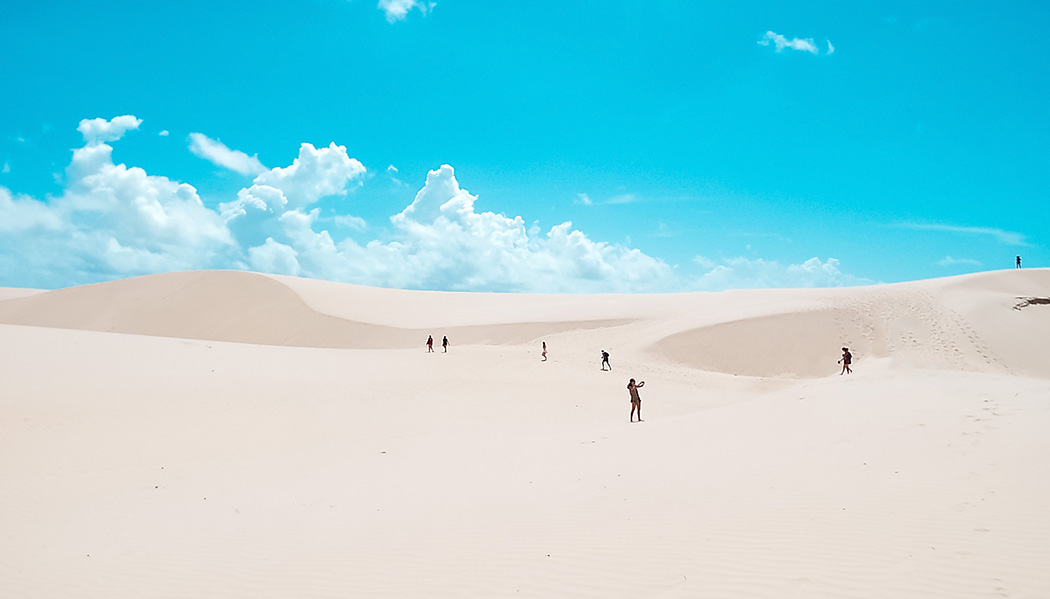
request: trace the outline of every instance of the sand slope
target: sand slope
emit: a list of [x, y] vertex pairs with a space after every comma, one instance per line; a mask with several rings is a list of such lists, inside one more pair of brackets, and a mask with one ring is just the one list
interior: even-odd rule
[[1050, 295], [1050, 270], [1009, 271], [895, 285], [825, 291], [819, 301], [803, 310], [779, 311], [776, 300], [777, 291], [762, 292], [770, 298], [770, 314], [704, 326], [674, 334], [658, 343], [660, 351], [699, 368], [761, 376], [820, 376], [828, 372], [824, 364], [829, 349], [841, 345], [849, 346], [854, 354], [866, 358], [891, 358], [916, 367], [1013, 373], [1050, 377], [1050, 353], [1032, 346], [1027, 340], [1050, 339], [1050, 306], [1033, 305], [1023, 309], [1015, 309], [1021, 297]]
[[[0, 294], [0, 366], [0, 597], [536, 597], [973, 598], [1050, 596], [1050, 476], [1050, 383], [1044, 343], [1050, 328], [1050, 304], [1014, 309], [1018, 298], [1048, 295], [1050, 271], [992, 273], [897, 285], [835, 290], [781, 290], [646, 296], [536, 296], [403, 292], [243, 273], [177, 273], [51, 292]], [[627, 377], [642, 378], [646, 423], [628, 424]], [[838, 346], [856, 348], [855, 374], [838, 377]], [[427, 354], [421, 346], [427, 334], [452, 338], [450, 353]], [[612, 351], [613, 372], [598, 369], [597, 350]], [[549, 342], [550, 360], [539, 361], [539, 339]]]
[[566, 331], [591, 330], [598, 345], [652, 345], [658, 355], [699, 369], [753, 376], [817, 377], [828, 373], [827, 361], [840, 345], [850, 346], [858, 358], [895, 358], [919, 367], [1005, 372], [1050, 377], [1050, 352], [1030, 351], [1017, 337], [1050, 337], [1050, 307], [1037, 304], [1014, 310], [1022, 298], [1050, 295], [1050, 270], [997, 272], [906, 284], [822, 291], [772, 290], [637, 296], [554, 296], [420, 292], [368, 288], [303, 279], [227, 271], [183, 272], [117, 281], [0, 300], [0, 323], [299, 347], [383, 349], [417, 347], [438, 329], [463, 344], [498, 344], [531, 342]]
[[[421, 346], [429, 333], [420, 328], [425, 323], [447, 321], [451, 317], [424, 319], [418, 313], [433, 317], [442, 308], [431, 305], [451, 306], [455, 325], [442, 328], [456, 333], [459, 342], [507, 342], [513, 340], [531, 340], [540, 335], [566, 328], [593, 327], [618, 324], [612, 321], [570, 323], [549, 322], [534, 328], [527, 322], [502, 320], [487, 328], [466, 319], [474, 315], [483, 324], [484, 316], [460, 302], [473, 294], [439, 294], [373, 289], [233, 271], [197, 271], [157, 275], [53, 291], [0, 301], [0, 322], [14, 324], [231, 342], [321, 348], [401, 348]], [[327, 312], [309, 305], [303, 295], [328, 308]], [[409, 302], [395, 300], [402, 295], [409, 297]], [[482, 305], [486, 299], [499, 296], [478, 297]], [[404, 319], [411, 326], [395, 325]]]

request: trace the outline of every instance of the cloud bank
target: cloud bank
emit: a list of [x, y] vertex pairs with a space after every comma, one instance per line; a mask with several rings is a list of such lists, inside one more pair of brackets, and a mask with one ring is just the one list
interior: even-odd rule
[[[336, 143], [320, 148], [304, 142], [290, 165], [267, 168], [255, 158], [201, 134], [190, 135], [190, 151], [226, 168], [255, 178], [215, 208], [205, 206], [194, 186], [112, 161], [112, 145], [142, 122], [127, 114], [110, 120], [94, 119], [79, 123], [86, 144], [74, 150], [60, 195], [42, 200], [0, 189], [0, 285], [52, 288], [162, 272], [192, 269], [241, 269], [368, 285], [412, 289], [563, 293], [676, 291], [744, 287], [847, 285], [862, 282], [841, 273], [836, 259], [783, 266], [774, 262], [737, 258], [715, 262], [698, 259], [705, 273], [691, 280], [662, 260], [625, 245], [595, 240], [566, 221], [544, 230], [522, 218], [479, 209], [480, 199], [461, 186], [450, 164], [431, 170], [411, 202], [385, 222], [369, 223], [353, 213], [354, 199], [347, 191], [366, 182], [367, 168]], [[337, 214], [322, 216], [319, 203], [334, 198]]]
[[698, 264], [710, 270], [691, 283], [692, 290], [713, 291], [728, 289], [802, 287], [836, 287], [875, 284], [872, 280], [857, 277], [841, 272], [839, 268], [839, 260], [831, 257], [822, 262], [817, 256], [802, 263], [783, 265], [774, 260], [754, 259], [739, 257], [724, 259], [719, 263], [698, 255], [694, 260]]
[[14, 284], [47, 288], [70, 283], [85, 283], [137, 274], [220, 266], [235, 244], [220, 216], [204, 206], [194, 186], [147, 174], [143, 169], [112, 163], [112, 147], [106, 143], [119, 140], [126, 132], [137, 128], [141, 121], [128, 115], [109, 120], [97, 119], [81, 121], [79, 128], [87, 144], [75, 150], [65, 174], [65, 193], [45, 203], [27, 196], [15, 196], [0, 187], [0, 222], [4, 223], [5, 234], [0, 241], [0, 268]]
[[304, 142], [291, 165], [266, 169], [258, 160], [198, 133], [190, 137], [190, 151], [219, 165], [244, 174], [256, 174], [251, 184], [213, 210], [205, 207], [194, 186], [146, 173], [143, 169], [113, 162], [111, 145], [142, 122], [133, 116], [81, 121], [85, 145], [73, 151], [62, 195], [43, 201], [0, 188], [0, 263], [6, 278], [0, 284], [49, 288], [175, 270], [222, 268], [245, 269], [380, 286], [425, 289], [556, 292], [621, 292], [665, 290], [676, 286], [671, 266], [638, 250], [594, 240], [565, 221], [544, 232], [526, 230], [524, 219], [476, 209], [478, 198], [460, 186], [449, 164], [433, 170], [410, 204], [389, 219], [380, 240], [374, 235], [355, 237], [370, 230], [367, 224], [348, 210], [330, 220], [340, 231], [321, 227], [318, 203], [323, 198], [347, 196], [348, 187], [361, 183], [367, 168], [336, 143], [319, 148]]

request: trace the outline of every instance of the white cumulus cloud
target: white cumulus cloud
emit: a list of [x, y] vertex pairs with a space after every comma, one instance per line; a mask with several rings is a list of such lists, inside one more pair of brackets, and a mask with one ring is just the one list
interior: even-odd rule
[[0, 246], [2, 271], [23, 286], [49, 287], [58, 284], [75, 284], [162, 271], [215, 267], [223, 264], [234, 241], [219, 215], [204, 206], [194, 187], [162, 177], [150, 176], [140, 168], [113, 163], [111, 146], [101, 140], [119, 139], [127, 130], [136, 128], [141, 121], [130, 115], [109, 120], [99, 119], [82, 121], [78, 129], [84, 134], [86, 145], [75, 150], [65, 174], [65, 188], [61, 194], [44, 202], [25, 197], [11, 197], [9, 193], [0, 194], [0, 222], [14, 229], [4, 236]]
[[50, 210], [46, 204], [27, 196], [16, 197], [7, 189], [0, 186], [0, 216], [0, 233], [11, 236], [34, 231], [56, 231], [63, 227], [61, 220]]
[[200, 133], [189, 133], [189, 149], [194, 154], [217, 165], [243, 175], [258, 175], [268, 170], [260, 161], [256, 155], [250, 156], [243, 152], [229, 148], [220, 141], [211, 139]]
[[410, 205], [391, 219], [394, 239], [384, 242], [373, 240], [362, 245], [348, 239], [335, 243], [328, 231], [315, 231], [316, 211], [293, 210], [281, 216], [282, 234], [274, 240], [295, 250], [295, 267], [308, 276], [403, 288], [541, 292], [650, 291], [674, 286], [672, 267], [637, 250], [591, 240], [568, 222], [552, 227], [546, 235], [529, 236], [522, 218], [475, 210], [478, 198], [459, 186], [451, 166], [445, 165], [428, 173], [427, 180]]
[[296, 276], [301, 276], [302, 272], [297, 260], [297, 252], [290, 246], [276, 242], [273, 238], [267, 238], [263, 245], [250, 248], [249, 253], [249, 264], [253, 271]]
[[323, 197], [333, 195], [345, 195], [347, 183], [365, 173], [366, 169], [358, 160], [349, 157], [345, 147], [332, 142], [329, 147], [315, 148], [312, 144], [306, 143], [301, 144], [299, 155], [289, 167], [276, 167], [257, 176], [254, 185], [264, 185], [280, 190], [285, 196], [292, 207], [301, 207], [314, 203]]
[[[114, 247], [109, 240], [117, 241], [125, 252], [130, 248], [159, 256], [159, 263], [170, 269], [188, 267], [198, 262], [199, 253], [215, 252], [233, 242], [219, 216], [205, 207], [193, 186], [157, 176], [150, 176], [143, 169], [114, 163], [111, 159], [112, 148], [105, 143], [77, 149], [67, 172], [69, 178], [65, 192], [53, 205], [63, 219], [81, 227], [81, 242], [95, 238], [91, 247]], [[104, 262], [108, 251], [103, 251], [100, 255]]]
[[83, 136], [86, 143], [91, 144], [116, 141], [122, 138], [127, 131], [137, 129], [142, 121], [131, 115], [124, 115], [108, 120], [100, 118], [90, 119], [84, 119], [79, 123], [78, 130]]

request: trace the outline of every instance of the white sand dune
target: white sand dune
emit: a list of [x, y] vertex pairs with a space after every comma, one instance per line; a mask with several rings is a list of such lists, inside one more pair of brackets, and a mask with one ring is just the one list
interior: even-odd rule
[[[0, 597], [727, 597], [886, 598], [1050, 597], [1050, 476], [1050, 351], [1050, 305], [1020, 299], [1050, 296], [1050, 269], [997, 272], [904, 284], [833, 290], [773, 290], [642, 296], [545, 296], [397, 291], [237, 272], [173, 273], [48, 292], [0, 291]], [[629, 424], [627, 378], [642, 378], [646, 423]], [[839, 347], [853, 348], [855, 374], [838, 376]], [[449, 352], [425, 353], [426, 335], [452, 340]], [[611, 351], [613, 372], [599, 370], [598, 351]], [[549, 361], [538, 359], [541, 339], [549, 344]]]

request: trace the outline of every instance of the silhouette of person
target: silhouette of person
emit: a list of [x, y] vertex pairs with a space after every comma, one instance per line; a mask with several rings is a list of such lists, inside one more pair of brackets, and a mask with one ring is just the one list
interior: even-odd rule
[[1021, 257], [1018, 255], [1015, 260], [1016, 268], [1019, 269], [1021, 268]]
[[630, 395], [631, 408], [630, 419], [633, 423], [635, 411], [638, 413], [638, 421], [642, 423], [641, 410], [641, 399], [637, 388], [643, 387], [645, 383], [641, 381], [636, 384], [635, 379], [631, 378], [627, 386]]
[[843, 351], [842, 358], [837, 362], [842, 364], [842, 370], [840, 373], [840, 375], [847, 373], [853, 373], [850, 367], [852, 359], [852, 356], [850, 352], [847, 347], [843, 347], [842, 350]]
[[542, 361], [547, 361], [547, 349], [545, 341], [543, 341], [542, 344], [542, 350], [541, 354], [542, 358]]
[[428, 336], [428, 340], [427, 340], [426, 344], [428, 351], [428, 353], [431, 353], [435, 350], [433, 350], [433, 345], [434, 341], [432, 336]]
[[443, 336], [442, 345], [443, 348], [443, 352], [447, 353], [447, 347], [449, 346], [449, 342], [447, 338], [447, 336]]
[[602, 370], [605, 371], [608, 365], [608, 370], [612, 371], [611, 365], [609, 361], [610, 354], [604, 350], [601, 350], [602, 362]]

